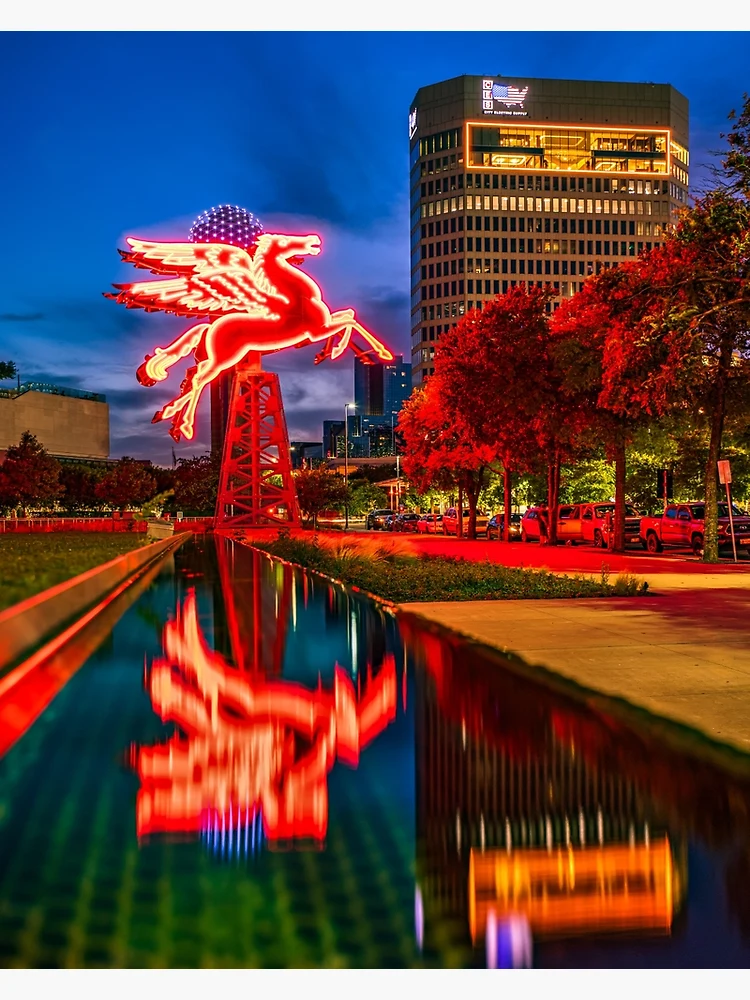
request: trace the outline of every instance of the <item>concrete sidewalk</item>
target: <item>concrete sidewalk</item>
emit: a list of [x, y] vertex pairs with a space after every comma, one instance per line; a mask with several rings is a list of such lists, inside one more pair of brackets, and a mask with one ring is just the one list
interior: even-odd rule
[[702, 733], [710, 739], [750, 754], [750, 578], [738, 576], [732, 578], [693, 574], [664, 575], [651, 581], [659, 596], [617, 599], [408, 603], [399, 608], [505, 652], [516, 654], [529, 664], [550, 670], [590, 691], [622, 699], [636, 707]]

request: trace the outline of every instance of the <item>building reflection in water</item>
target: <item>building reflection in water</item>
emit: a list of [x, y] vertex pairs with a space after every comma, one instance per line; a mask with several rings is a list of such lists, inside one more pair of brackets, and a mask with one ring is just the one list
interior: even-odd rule
[[190, 589], [163, 633], [164, 657], [154, 661], [146, 675], [146, 687], [155, 711], [165, 723], [174, 723], [178, 730], [165, 744], [134, 748], [133, 762], [142, 784], [137, 797], [136, 819], [138, 836], [179, 832], [198, 834], [221, 852], [253, 853], [263, 838], [272, 842], [301, 839], [324, 840], [328, 823], [327, 776], [337, 760], [356, 768], [361, 751], [395, 719], [397, 702], [396, 665], [392, 654], [385, 654], [376, 673], [369, 669], [357, 688], [345, 670], [336, 664], [331, 685], [325, 688], [319, 678], [315, 689], [273, 675], [275, 670], [253, 670], [246, 657], [252, 646], [246, 644], [243, 651], [245, 669], [239, 669], [208, 645], [199, 625], [195, 592]]
[[431, 924], [458, 917], [471, 944], [491, 967], [524, 967], [530, 965], [533, 942], [618, 932], [642, 935], [669, 934], [684, 902], [687, 880], [686, 840], [640, 778], [626, 767], [608, 765], [604, 755], [582, 744], [583, 731], [574, 706], [567, 713], [564, 700], [473, 652], [470, 647], [419, 627], [408, 616], [399, 621], [402, 633], [416, 660], [416, 780], [419, 894], [423, 915], [418, 933], [428, 940]]

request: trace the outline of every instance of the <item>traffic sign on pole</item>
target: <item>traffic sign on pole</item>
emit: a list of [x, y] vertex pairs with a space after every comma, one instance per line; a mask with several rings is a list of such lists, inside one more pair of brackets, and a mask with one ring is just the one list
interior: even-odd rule
[[734, 561], [737, 562], [736, 541], [733, 526], [733, 520], [730, 490], [730, 485], [732, 481], [730, 463], [727, 459], [717, 462], [720, 483], [725, 485], [726, 488], [729, 523], [732, 540], [733, 553]]

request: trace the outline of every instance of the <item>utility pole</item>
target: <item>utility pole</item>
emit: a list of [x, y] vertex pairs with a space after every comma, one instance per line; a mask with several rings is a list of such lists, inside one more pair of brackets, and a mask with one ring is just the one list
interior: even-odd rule
[[354, 408], [355, 404], [353, 403], [346, 403], [345, 406], [345, 484], [347, 491], [347, 496], [345, 500], [345, 530], [348, 530], [349, 516], [348, 489], [348, 410], [350, 407]]

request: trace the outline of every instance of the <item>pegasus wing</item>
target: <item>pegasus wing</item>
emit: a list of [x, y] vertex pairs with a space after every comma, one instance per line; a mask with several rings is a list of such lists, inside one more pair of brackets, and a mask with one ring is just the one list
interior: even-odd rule
[[116, 285], [117, 293], [105, 293], [107, 297], [132, 308], [143, 308], [149, 311], [160, 311], [185, 316], [221, 315], [240, 312], [255, 316], [271, 316], [275, 314], [273, 298], [258, 288], [252, 257], [243, 249], [223, 244], [157, 243], [128, 238], [131, 251], [120, 251], [124, 260], [153, 273], [173, 275], [166, 280], [138, 282]]
[[158, 274], [183, 275], [197, 274], [207, 271], [236, 268], [252, 272], [253, 265], [251, 256], [241, 248], [219, 243], [174, 243], [145, 241], [132, 238], [126, 238], [131, 250], [119, 252], [125, 261]]

